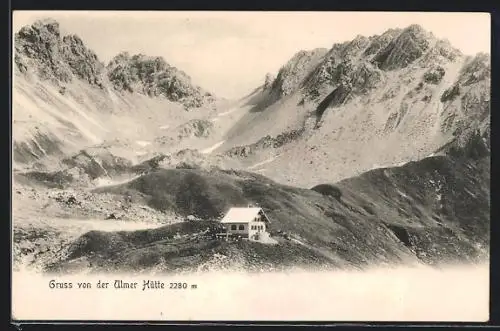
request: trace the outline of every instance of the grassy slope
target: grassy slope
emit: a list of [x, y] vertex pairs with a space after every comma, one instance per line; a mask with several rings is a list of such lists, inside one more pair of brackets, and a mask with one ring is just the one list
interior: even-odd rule
[[[303, 245], [292, 242], [281, 243], [277, 246], [267, 246], [256, 243], [223, 243], [195, 236], [201, 229], [191, 229], [189, 224], [174, 225], [181, 228], [167, 228], [141, 231], [129, 234], [94, 232], [86, 234], [79, 242], [103, 241], [107, 245], [96, 245], [89, 251], [79, 250], [70, 259], [83, 257], [102, 267], [123, 268], [149, 267], [161, 265], [168, 269], [202, 265], [216, 253], [234, 257], [235, 262], [248, 266], [252, 260], [257, 266], [307, 264], [343, 267], [358, 267], [374, 263], [397, 263], [418, 258], [426, 263], [449, 262], [459, 260], [474, 260], [487, 254], [489, 223], [489, 157], [483, 157], [476, 160], [437, 156], [394, 168], [373, 170], [360, 176], [342, 181], [333, 186], [328, 184], [309, 189], [297, 188], [278, 184], [260, 175], [237, 171], [205, 171], [189, 169], [159, 170], [125, 184], [97, 189], [96, 192], [108, 192], [116, 194], [135, 192], [144, 197], [153, 208], [175, 211], [185, 215], [193, 214], [206, 219], [218, 219], [230, 206], [257, 203], [262, 206], [271, 219], [271, 231], [275, 233], [280, 230], [291, 233], [293, 237], [299, 239]], [[177, 242], [166, 239], [164, 233], [183, 232], [191, 235]], [[206, 223], [202, 222], [200, 228], [206, 228]], [[276, 256], [283, 256], [281, 263]]]

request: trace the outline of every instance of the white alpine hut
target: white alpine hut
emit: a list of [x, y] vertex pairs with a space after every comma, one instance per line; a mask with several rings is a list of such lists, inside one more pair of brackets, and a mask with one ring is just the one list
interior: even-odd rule
[[267, 232], [268, 226], [270, 222], [269, 219], [264, 212], [262, 208], [258, 207], [248, 207], [236, 208], [234, 207], [229, 209], [229, 210], [220, 222], [225, 226], [228, 234], [240, 235], [241, 237], [250, 239], [251, 240], [258, 240], [264, 236], [268, 237], [269, 233]]

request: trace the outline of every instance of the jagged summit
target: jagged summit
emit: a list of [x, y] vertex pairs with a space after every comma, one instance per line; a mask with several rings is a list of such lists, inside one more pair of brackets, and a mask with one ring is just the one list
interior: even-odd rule
[[417, 33], [428, 34], [428, 33], [433, 34], [431, 33], [426, 31], [421, 25], [414, 23], [412, 24], [411, 24], [404, 29], [405, 31], [409, 31], [413, 33]]
[[131, 55], [127, 52], [122, 52], [113, 58], [107, 66], [108, 78], [115, 89], [119, 91], [138, 92], [151, 96], [163, 96], [172, 101], [184, 104], [186, 108], [198, 107], [207, 102], [213, 101], [213, 97], [211, 93], [204, 91], [199, 87], [192, 84], [191, 79], [186, 73], [168, 64], [162, 57], [156, 56], [149, 56], [142, 54]]
[[272, 86], [274, 94], [283, 97], [291, 94], [297, 90], [304, 89], [307, 96], [314, 99], [324, 95], [330, 88], [342, 85], [358, 85], [359, 89], [365, 92], [379, 83], [383, 71], [392, 71], [406, 68], [411, 65], [425, 67], [435, 62], [441, 64], [455, 60], [463, 55], [459, 50], [455, 48], [446, 40], [437, 39], [432, 33], [425, 30], [421, 25], [412, 24], [404, 28], [389, 29], [380, 35], [364, 36], [358, 35], [352, 40], [334, 44], [330, 50], [320, 49], [309, 51], [302, 50], [298, 52], [282, 67], [273, 83], [268, 85]]
[[102, 88], [102, 76], [104, 72], [104, 66], [93, 51], [85, 47], [82, 40], [77, 35], [70, 35], [62, 37], [60, 32], [59, 23], [51, 18], [39, 20], [28, 26], [24, 26], [15, 35], [15, 69], [22, 73], [33, 73], [43, 79], [49, 79], [56, 83], [64, 83], [72, 81], [75, 77], [87, 81], [88, 83]]
[[73, 34], [62, 36], [59, 23], [51, 18], [46, 18], [23, 27], [15, 34], [15, 69], [17, 73], [29, 75], [33, 74], [43, 80], [49, 80], [60, 86], [77, 79], [83, 80], [94, 86], [105, 89], [109, 83], [114, 90], [120, 92], [124, 91], [140, 93], [153, 97], [163, 96], [172, 101], [181, 103], [186, 109], [195, 108], [214, 101], [213, 95], [192, 83], [190, 77], [184, 72], [168, 64], [161, 56], [148, 56], [143, 54], [131, 55], [126, 52], [119, 53], [106, 65], [100, 61], [94, 52], [86, 47], [83, 40], [78, 36]]

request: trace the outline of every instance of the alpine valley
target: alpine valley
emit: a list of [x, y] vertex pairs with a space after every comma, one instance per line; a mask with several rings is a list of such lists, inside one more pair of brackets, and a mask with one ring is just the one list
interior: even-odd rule
[[[196, 84], [186, 72], [169, 64], [162, 56], [121, 52], [105, 64], [77, 35], [62, 35], [58, 21], [46, 19], [21, 28], [14, 35], [12, 121], [14, 267], [35, 269], [42, 272], [119, 271], [172, 272], [215, 269], [282, 270], [287, 268], [358, 269], [380, 265], [475, 263], [488, 261], [490, 242], [490, 54], [468, 56], [418, 25], [390, 29], [380, 35], [359, 36], [349, 41], [333, 44], [330, 49], [299, 50], [276, 74], [267, 74], [253, 92], [236, 100], [227, 100]], [[271, 244], [248, 241], [224, 241], [215, 237], [221, 226], [220, 220], [230, 207], [251, 205], [261, 206], [270, 220]]]

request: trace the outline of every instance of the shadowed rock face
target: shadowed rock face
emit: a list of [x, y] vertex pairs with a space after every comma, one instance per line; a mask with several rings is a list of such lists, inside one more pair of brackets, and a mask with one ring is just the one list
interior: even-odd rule
[[405, 67], [423, 55], [425, 51], [429, 48], [431, 43], [429, 34], [419, 25], [411, 25], [402, 31], [400, 35], [394, 39], [382, 50], [374, 57], [374, 62], [378, 64], [381, 69], [386, 70], [392, 70]]
[[381, 35], [370, 38], [370, 43], [363, 53], [366, 56], [372, 56], [383, 50], [388, 46], [391, 41], [401, 33], [402, 29], [389, 29]]
[[328, 50], [320, 48], [310, 51], [301, 51], [294, 55], [280, 70], [272, 85], [273, 91], [279, 96], [285, 96], [290, 94], [297, 90], [301, 86], [302, 82], [310, 73], [319, 62], [324, 57]]
[[214, 126], [213, 122], [206, 120], [202, 120], [194, 119], [196, 120], [191, 120], [175, 129], [178, 134], [178, 139], [181, 139], [189, 137], [208, 137], [213, 130]]
[[70, 168], [76, 168], [89, 176], [91, 180], [101, 177], [109, 177], [122, 174], [128, 172], [132, 165], [130, 161], [120, 157], [115, 156], [105, 149], [101, 150], [93, 150], [91, 149], [87, 150], [83, 150], [70, 158], [65, 159], [61, 162]]

